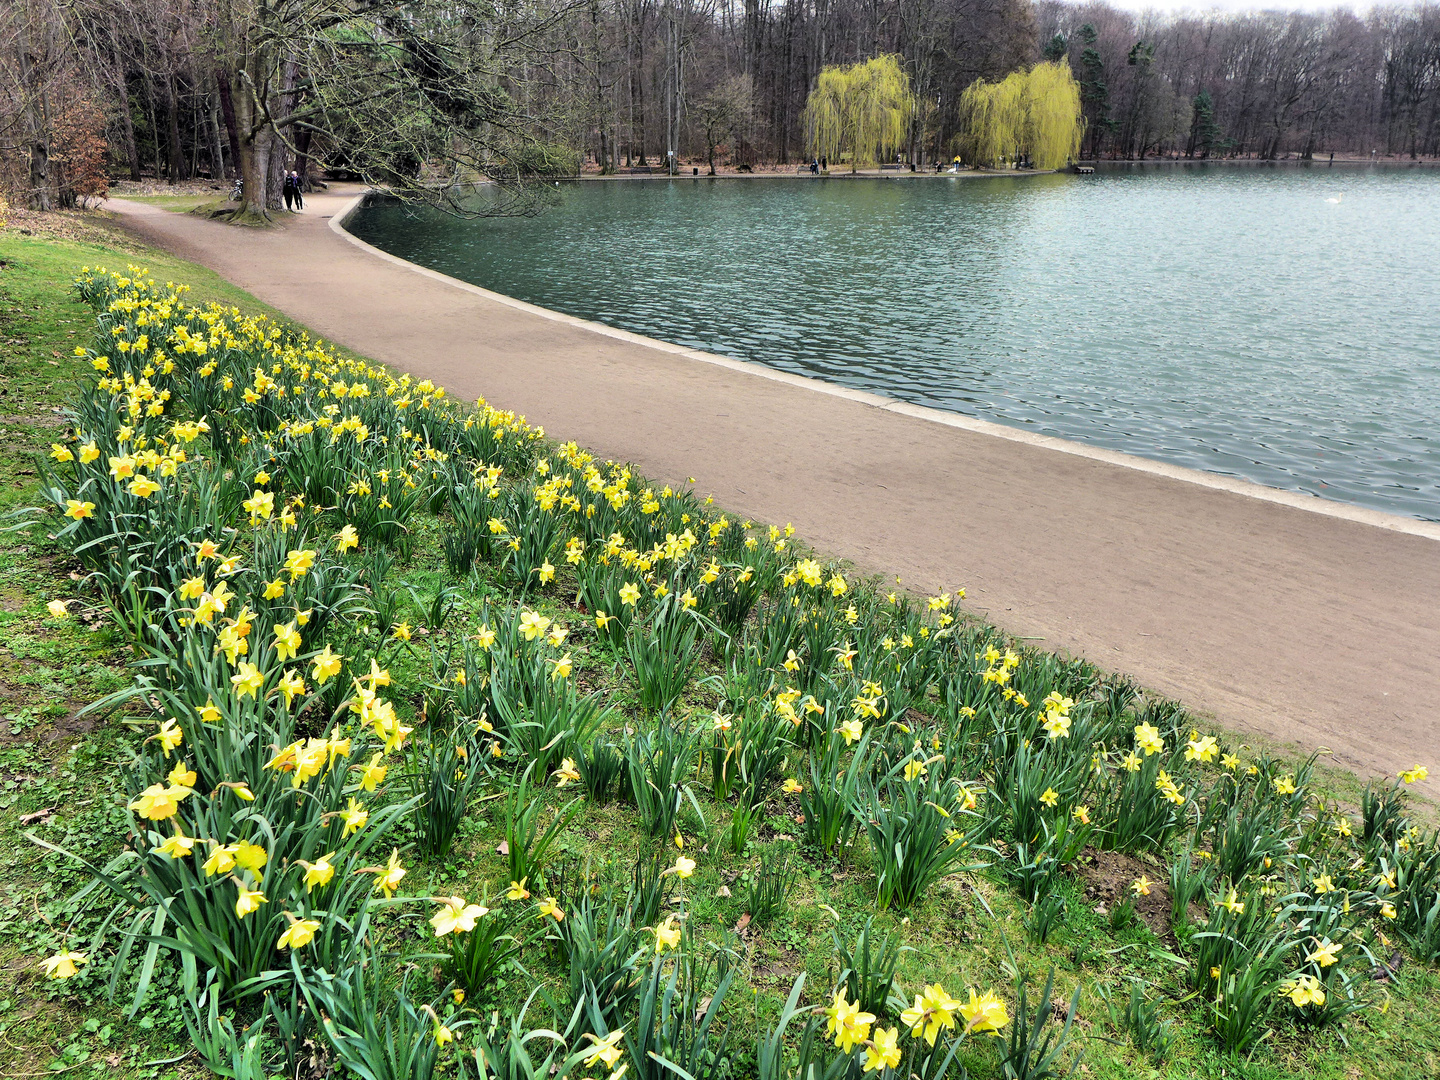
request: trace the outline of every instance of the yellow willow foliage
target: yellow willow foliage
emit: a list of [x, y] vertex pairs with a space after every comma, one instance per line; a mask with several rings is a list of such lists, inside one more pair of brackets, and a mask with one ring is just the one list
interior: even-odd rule
[[1084, 124], [1081, 112], [1079, 87], [1067, 63], [1046, 62], [1026, 71], [1013, 72], [998, 84], [978, 80], [963, 92], [960, 104], [967, 123], [966, 144], [970, 160], [988, 166], [1009, 161], [1028, 153], [1038, 169], [1057, 169], [1078, 155]]
[[1026, 73], [1014, 72], [998, 83], [988, 83], [979, 78], [962, 93], [961, 110], [967, 121], [967, 158], [979, 164], [989, 165], [1013, 160], [1021, 151], [1025, 121], [1025, 91], [1028, 78]]
[[905, 143], [915, 103], [908, 78], [897, 55], [886, 55], [846, 67], [830, 66], [823, 69], [807, 101], [804, 114], [808, 152], [838, 162], [847, 151], [851, 155], [852, 171], [859, 162], [886, 158]]
[[1055, 169], [1078, 157], [1083, 131], [1079, 86], [1068, 63], [1047, 62], [1036, 65], [1029, 74], [1027, 89], [1027, 144], [1025, 148], [1038, 169]]

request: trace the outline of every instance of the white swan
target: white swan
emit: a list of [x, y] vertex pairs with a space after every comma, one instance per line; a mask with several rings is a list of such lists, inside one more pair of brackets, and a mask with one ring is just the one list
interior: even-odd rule
[[1334, 204], [1340, 204], [1343, 198], [1343, 192], [1339, 195], [1325, 200], [1327, 203]]

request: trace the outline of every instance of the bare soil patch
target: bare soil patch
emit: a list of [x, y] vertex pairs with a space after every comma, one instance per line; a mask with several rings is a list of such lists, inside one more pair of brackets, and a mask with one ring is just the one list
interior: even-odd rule
[[[1161, 869], [1122, 853], [1087, 848], [1076, 862], [1076, 870], [1085, 883], [1084, 897], [1104, 907], [1106, 913], [1127, 900], [1132, 900], [1137, 915], [1151, 931], [1164, 940], [1173, 940], [1170, 927], [1171, 898]], [[1149, 895], [1135, 895], [1131, 885], [1143, 877], [1149, 881]]]

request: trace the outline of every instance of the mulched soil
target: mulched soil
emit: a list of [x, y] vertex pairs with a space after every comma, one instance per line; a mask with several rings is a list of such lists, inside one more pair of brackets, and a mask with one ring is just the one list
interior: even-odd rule
[[[1127, 899], [1133, 899], [1137, 916], [1162, 940], [1173, 941], [1170, 927], [1171, 901], [1164, 870], [1124, 854], [1087, 848], [1076, 862], [1076, 871], [1086, 884], [1084, 895], [1106, 914]], [[1131, 885], [1144, 875], [1150, 882], [1148, 895], [1134, 896]]]

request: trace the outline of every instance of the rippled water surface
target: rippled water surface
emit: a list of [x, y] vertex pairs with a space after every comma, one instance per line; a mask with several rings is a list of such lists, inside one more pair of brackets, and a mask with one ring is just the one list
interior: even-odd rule
[[458, 221], [382, 205], [364, 209], [349, 225], [360, 237], [409, 260], [537, 304], [659, 338], [1056, 436], [1411, 516], [1440, 519], [1440, 170], [1262, 169], [1202, 166], [1107, 171], [1093, 177], [709, 180], [573, 184], [562, 189], [559, 206], [535, 219]]

